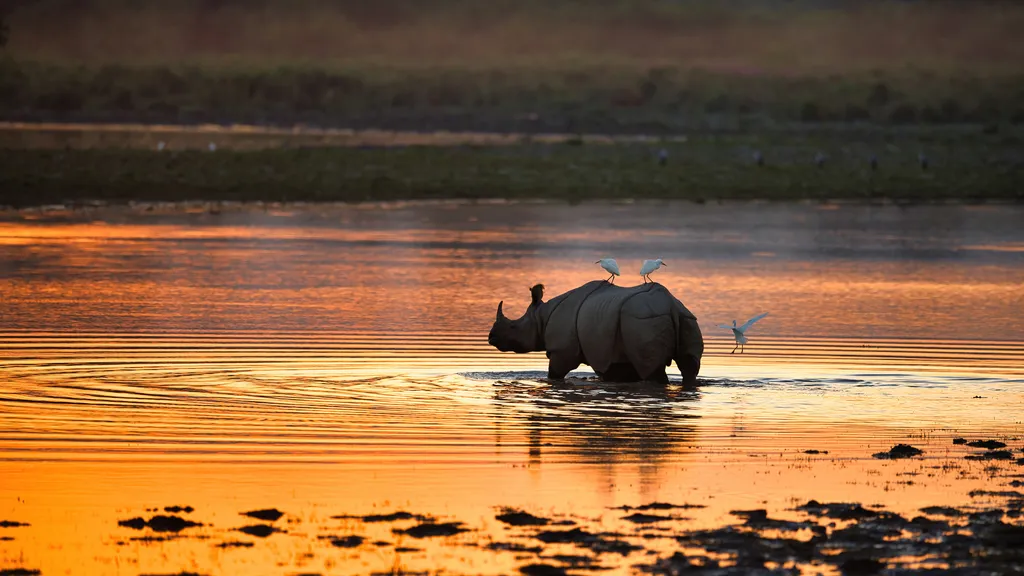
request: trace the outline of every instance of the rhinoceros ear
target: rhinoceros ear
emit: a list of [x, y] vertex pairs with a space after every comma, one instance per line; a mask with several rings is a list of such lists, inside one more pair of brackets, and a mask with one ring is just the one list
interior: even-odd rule
[[497, 309], [496, 320], [501, 320], [505, 318], [505, 317], [502, 310], [503, 301], [500, 301]]
[[542, 302], [544, 287], [542, 284], [537, 284], [531, 288], [531, 296], [532, 300], [531, 305], [538, 305]]

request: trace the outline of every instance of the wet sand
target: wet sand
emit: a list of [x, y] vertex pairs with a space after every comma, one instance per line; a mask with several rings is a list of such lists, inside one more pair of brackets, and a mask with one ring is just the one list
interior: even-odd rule
[[[1024, 334], [1018, 319], [1021, 239], [1012, 209], [862, 209], [847, 207], [702, 208], [670, 205], [615, 207], [463, 206], [250, 210], [218, 214], [145, 211], [7, 214], [0, 230], [5, 276], [0, 364], [0, 569], [83, 574], [320, 574], [449, 572], [461, 574], [676, 573], [685, 567], [719, 573], [798, 569], [812, 574], [954, 568], [965, 574], [1019, 570], [1024, 468]], [[512, 315], [525, 306], [530, 281], [543, 280], [554, 294], [594, 275], [590, 263], [614, 245], [621, 264], [656, 249], [670, 266], [655, 275], [696, 312], [708, 344], [699, 388], [683, 389], [673, 367], [669, 386], [602, 384], [582, 369], [566, 384], [543, 381], [543, 355], [500, 355], [483, 341], [498, 298]], [[768, 310], [742, 356], [713, 325]], [[903, 443], [923, 452], [909, 457], [881, 458]]]

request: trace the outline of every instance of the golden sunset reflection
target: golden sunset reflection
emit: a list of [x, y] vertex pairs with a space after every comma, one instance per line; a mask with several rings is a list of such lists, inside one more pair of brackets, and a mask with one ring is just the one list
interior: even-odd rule
[[[855, 207], [686, 205], [510, 205], [377, 207], [219, 208], [186, 211], [143, 207], [4, 214], [0, 221], [0, 520], [30, 524], [0, 529], [1, 568], [27, 567], [49, 574], [129, 574], [192, 571], [205, 574], [357, 573], [445, 569], [455, 573], [512, 574], [525, 563], [523, 552], [487, 548], [527, 534], [494, 519], [503, 505], [635, 539], [661, 557], [680, 549], [679, 541], [626, 521], [619, 507], [655, 502], [695, 504], [658, 529], [668, 536], [736, 521], [729, 511], [764, 508], [775, 518], [801, 519], [794, 507], [810, 499], [882, 505], [909, 518], [925, 505], [984, 507], [974, 490], [1003, 490], [1016, 462], [966, 460], [976, 450], [951, 443], [954, 437], [1002, 439], [1022, 459], [1024, 428], [1024, 298], [1019, 209]], [[544, 353], [501, 354], [485, 342], [499, 299], [510, 317], [523, 313], [531, 284], [545, 283], [547, 298], [601, 276], [594, 261], [609, 254], [632, 271], [644, 257], [662, 257], [669, 265], [653, 275], [696, 313], [706, 341], [699, 388], [683, 389], [673, 366], [670, 386], [600, 384], [584, 366], [566, 383], [546, 382]], [[469, 533], [424, 539], [392, 531], [411, 526], [331, 517], [399, 511], [466, 523]], [[193, 505], [189, 518], [203, 524], [165, 541], [116, 523], [170, 505]], [[277, 533], [261, 539], [235, 530], [254, 522], [238, 513], [273, 506], [285, 512]], [[715, 326], [767, 311], [741, 355], [728, 332]], [[651, 558], [642, 551], [599, 556], [610, 574], [628, 573]], [[923, 457], [894, 461], [871, 458], [901, 442], [925, 450]], [[363, 535], [365, 543], [344, 549], [319, 536]], [[572, 544], [553, 544], [543, 554], [579, 554]], [[925, 233], [935, 220], [946, 223], [943, 236]], [[640, 279], [633, 271], [616, 282], [630, 286]]]

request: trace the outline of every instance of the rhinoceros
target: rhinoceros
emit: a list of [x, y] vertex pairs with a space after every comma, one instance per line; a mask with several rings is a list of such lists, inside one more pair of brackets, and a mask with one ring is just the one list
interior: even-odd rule
[[496, 318], [488, 337], [488, 343], [501, 351], [523, 353], [544, 350], [549, 360], [548, 379], [560, 380], [581, 364], [588, 364], [604, 380], [620, 382], [646, 380], [667, 382], [666, 368], [674, 359], [685, 383], [695, 384], [703, 351], [703, 339], [695, 316], [660, 283], [652, 283], [626, 288], [602, 280], [590, 282], [544, 302], [542, 284], [531, 287], [531, 302], [521, 319], [509, 320], [502, 312], [503, 301], [499, 303]]

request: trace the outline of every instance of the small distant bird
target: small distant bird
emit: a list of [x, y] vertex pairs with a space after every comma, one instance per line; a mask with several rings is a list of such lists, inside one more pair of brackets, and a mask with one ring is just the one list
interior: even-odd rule
[[764, 159], [762, 154], [760, 150], [755, 150], [753, 154], [753, 159], [757, 166], [764, 166]]
[[663, 166], [667, 164], [668, 156], [668, 152], [665, 148], [661, 148], [658, 153], [658, 163]]
[[614, 283], [614, 277], [620, 275], [620, 270], [615, 259], [611, 258], [604, 258], [595, 262], [601, 265], [604, 270], [610, 273], [610, 277], [606, 281]]
[[922, 150], [918, 155], [918, 159], [921, 169], [925, 171], [928, 170], [929, 164], [929, 160]]
[[749, 341], [745, 335], [746, 331], [755, 323], [769, 314], [766, 312], [749, 319], [746, 323], [741, 326], [737, 327], [737, 321], [733, 320], [732, 325], [722, 324], [718, 326], [721, 328], [728, 329], [732, 331], [736, 344], [734, 348], [730, 353], [734, 353], [737, 348], [740, 348], [741, 353], [743, 353], [743, 346]]
[[160, 141], [157, 146], [157, 150], [162, 151], [164, 150], [166, 145], [164, 141]]
[[826, 156], [820, 151], [816, 153], [814, 160], [815, 163], [818, 168], [822, 168], [825, 164]]
[[650, 280], [649, 275], [658, 269], [662, 266], [667, 266], [661, 258], [653, 260], [644, 260], [640, 273], [646, 283]]
[[215, 151], [216, 151], [217, 147], [215, 143], [211, 142], [208, 145], [208, 150], [212, 152]]
[[876, 155], [872, 154], [869, 159], [869, 162], [871, 170], [877, 170], [878, 166], [878, 160]]

